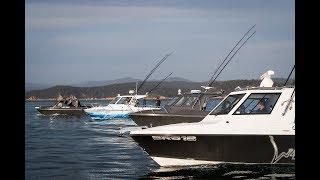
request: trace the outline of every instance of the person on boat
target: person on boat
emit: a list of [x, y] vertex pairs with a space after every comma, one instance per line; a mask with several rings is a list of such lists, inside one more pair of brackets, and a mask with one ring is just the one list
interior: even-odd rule
[[72, 106], [72, 96], [71, 96], [67, 98], [67, 101], [66, 105], [68, 106]]
[[156, 98], [156, 106], [159, 107], [161, 103], [159, 96]]
[[205, 111], [206, 109], [207, 104], [207, 100], [206, 98], [201, 108], [202, 111]]
[[65, 105], [65, 100], [59, 93], [58, 99], [57, 97], [57, 102], [55, 106], [56, 107], [62, 107], [63, 105], [64, 103]]
[[126, 104], [129, 104], [131, 99], [132, 98], [128, 97], [126, 99]]
[[146, 105], [146, 99], [141, 100], [143, 101], [143, 107], [147, 106]]
[[264, 101], [262, 100], [261, 99], [257, 105], [257, 109], [253, 112], [255, 113], [262, 114], [267, 113], [267, 109]]

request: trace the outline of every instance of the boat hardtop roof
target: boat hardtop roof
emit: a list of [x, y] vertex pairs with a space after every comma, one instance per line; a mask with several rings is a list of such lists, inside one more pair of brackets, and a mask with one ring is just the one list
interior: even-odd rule
[[249, 87], [238, 89], [237, 89], [229, 94], [230, 95], [236, 94], [251, 93], [268, 93], [277, 92], [281, 92], [285, 90], [290, 89], [292, 90], [296, 87], [292, 86], [288, 86], [284, 87]]
[[181, 96], [185, 96], [200, 95], [204, 95], [211, 96], [209, 95], [215, 96], [222, 95], [224, 91], [223, 90], [215, 92], [203, 92], [200, 90], [191, 90], [190, 92], [186, 92], [180, 95]]
[[125, 97], [123, 98], [132, 97], [130, 98], [134, 97], [136, 99], [141, 99], [147, 97], [147, 95], [121, 95], [119, 93], [117, 97]]

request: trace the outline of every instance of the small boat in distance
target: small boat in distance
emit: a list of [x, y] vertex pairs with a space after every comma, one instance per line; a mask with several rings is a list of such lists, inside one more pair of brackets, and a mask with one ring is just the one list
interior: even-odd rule
[[261, 76], [262, 81], [259, 87], [245, 88], [243, 89], [239, 88], [231, 93], [221, 102], [201, 121], [197, 123], [184, 123], [148, 128], [130, 132], [130, 136], [151, 156], [151, 158], [161, 166], [181, 166], [207, 164], [232, 163], [257, 164], [295, 164], [295, 88], [291, 86], [276, 87], [272, 87], [273, 83], [269, 76], [274, 74], [272, 70]]
[[114, 99], [106, 106], [94, 107], [83, 110], [93, 119], [96, 120], [108, 119], [121, 118], [128, 118], [128, 114], [130, 113], [148, 110], [156, 110], [161, 108], [154, 106], [148, 106], [144, 105], [145, 99], [148, 95], [140, 95], [134, 94], [134, 90], [130, 90], [128, 95], [122, 95], [118, 94], [118, 96]]
[[36, 106], [35, 108], [40, 114], [45, 115], [64, 115], [75, 116], [79, 117], [85, 115], [84, 109], [86, 109], [92, 107], [91, 105], [82, 105], [78, 99], [74, 96], [71, 96], [67, 98], [63, 98], [60, 94], [58, 98], [57, 99], [57, 103], [52, 106]]
[[[129, 95], [122, 95], [122, 97], [119, 93], [118, 96], [106, 106], [99, 107], [95, 107], [87, 109], [85, 111], [92, 119], [97, 120], [109, 119], [120, 118], [128, 118], [128, 114], [130, 113], [142, 111], [147, 110], [152, 110], [159, 109], [159, 107], [154, 106], [148, 107], [144, 105], [145, 104], [144, 102], [142, 106], [138, 106], [138, 104], [142, 104], [139, 102], [142, 100], [145, 102], [145, 98], [147, 97], [147, 93], [144, 95], [138, 95], [141, 88], [146, 82], [147, 80], [155, 71], [173, 52], [172, 53], [165, 55], [147, 75], [138, 88], [136, 83], [136, 89], [134, 90], [129, 90]], [[157, 86], [159, 85], [158, 83]]]

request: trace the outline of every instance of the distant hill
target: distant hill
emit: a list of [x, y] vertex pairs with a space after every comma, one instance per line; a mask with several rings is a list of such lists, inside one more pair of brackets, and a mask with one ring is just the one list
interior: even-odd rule
[[36, 90], [49, 88], [49, 87], [53, 85], [46, 84], [32, 83], [26, 82], [25, 85], [25, 91], [27, 91]]
[[[64, 96], [74, 95], [79, 98], [98, 98], [113, 97], [119, 94], [128, 94], [129, 89], [135, 89], [135, 82], [128, 82], [130, 83], [112, 84], [104, 86], [92, 87], [84, 87], [62, 86], [55, 86], [47, 89], [41, 90], [33, 90], [25, 93], [25, 97], [28, 98], [33, 96], [37, 98], [45, 99], [50, 98], [55, 98], [60, 94]], [[182, 89], [182, 92], [187, 92], [193, 89], [201, 89], [200, 85], [205, 85], [205, 83], [195, 82], [177, 81], [165, 82], [159, 87], [155, 91], [151, 93], [155, 95], [160, 95], [170, 97], [174, 97], [177, 93], [178, 89]], [[253, 80], [236, 80], [222, 81], [218, 81], [213, 84], [216, 90], [224, 89], [226, 95], [227, 94], [232, 91], [238, 86], [242, 87], [251, 86], [258, 86], [262, 80], [251, 79]], [[154, 81], [152, 82], [147, 82], [142, 88], [140, 94], [144, 94], [157, 84], [158, 82]], [[275, 86], [281, 86], [286, 79], [280, 78], [275, 80], [274, 78]]]
[[103, 86], [113, 84], [119, 84], [123, 83], [136, 82], [141, 80], [132, 78], [129, 77], [125, 77], [127, 78], [122, 78], [113, 80], [99, 81], [90, 81], [79, 83], [74, 84], [70, 84], [69, 86], [82, 87], [92, 87]]
[[169, 77], [169, 78], [165, 80], [168, 82], [178, 81], [191, 82], [195, 82], [184, 78], [178, 77]]
[[[138, 82], [142, 82], [142, 80], [134, 78], [126, 77], [124, 78], [117, 79], [113, 80], [97, 81], [89, 81], [77, 83], [70, 84], [66, 84], [63, 86], [82, 87], [93, 87], [104, 86], [114, 84], [118, 84], [134, 82], [134, 83]], [[53, 86], [54, 85], [45, 84], [33, 83], [29, 83], [29, 82], [25, 84], [25, 89], [26, 91], [37, 90], [45, 89]], [[170, 78], [166, 79], [167, 82], [178, 81], [193, 82], [189, 80], [184, 78], [176, 77], [168, 77]], [[150, 81], [158, 81], [155, 79], [150, 79], [152, 80], [147, 80]]]

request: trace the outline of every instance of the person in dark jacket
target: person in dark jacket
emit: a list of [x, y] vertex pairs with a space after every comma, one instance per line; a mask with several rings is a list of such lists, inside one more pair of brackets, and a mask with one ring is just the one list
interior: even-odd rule
[[156, 99], [156, 105], [158, 108], [161, 104], [160, 98], [158, 96]]

